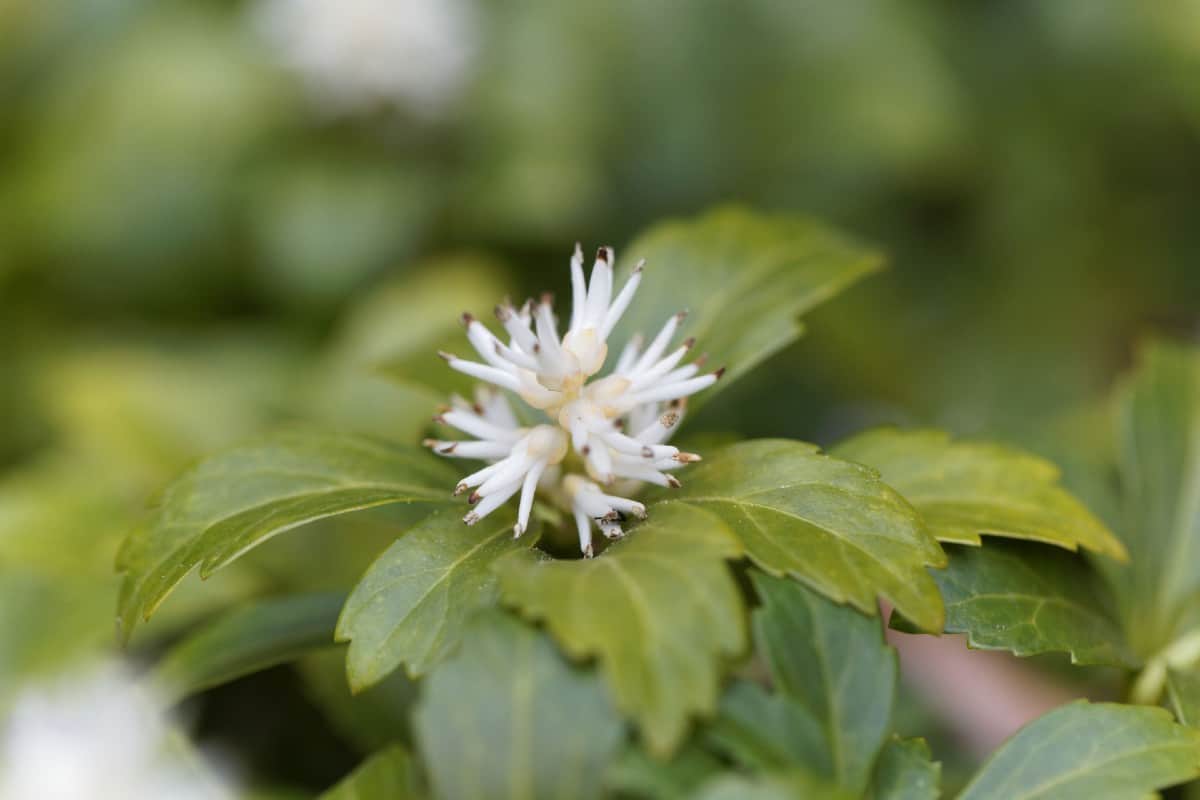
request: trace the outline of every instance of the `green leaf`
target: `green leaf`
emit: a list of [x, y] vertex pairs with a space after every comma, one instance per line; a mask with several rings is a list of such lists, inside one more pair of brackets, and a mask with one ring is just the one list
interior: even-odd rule
[[345, 596], [339, 592], [290, 596], [262, 602], [231, 612], [193, 633], [170, 649], [155, 668], [155, 681], [172, 699], [181, 699], [195, 693], [280, 664], [289, 662], [312, 650], [334, 645], [333, 629]]
[[422, 797], [409, 754], [402, 747], [393, 746], [372, 756], [336, 785], [321, 795], [317, 800], [408, 800]]
[[941, 764], [932, 761], [929, 748], [923, 739], [903, 739], [893, 736], [887, 743], [880, 754], [867, 795], [868, 800], [936, 800], [940, 795]]
[[[763, 604], [753, 615], [756, 648], [767, 663], [777, 693], [800, 704], [818, 723], [825, 738], [831, 775], [840, 787], [857, 796], [869, 782], [873, 763], [889, 731], [897, 672], [896, 653], [885, 643], [880, 622], [833, 603], [801, 585], [754, 571], [751, 577]], [[822, 764], [802, 763], [810, 771], [820, 772]]]
[[1072, 663], [1113, 665], [1135, 669], [1141, 662], [1125, 643], [1124, 636], [1112, 615], [1113, 602], [1100, 578], [1079, 556], [1038, 545], [1016, 542], [993, 542], [982, 548], [948, 546], [949, 565], [934, 575], [946, 604], [946, 633], [965, 633], [972, 648], [1009, 651], [1021, 657], [1051, 652], [1069, 653]]
[[725, 775], [717, 777], [704, 784], [692, 800], [795, 800], [799, 798], [821, 798], [825, 800], [853, 800], [855, 795], [843, 791], [812, 775], [799, 771], [752, 777], [738, 775]]
[[1118, 394], [1117, 429], [1118, 466], [1124, 497], [1126, 528], [1123, 533], [1132, 558], [1130, 567], [1116, 576], [1126, 603], [1130, 635], [1142, 641], [1141, 651], [1148, 654], [1166, 646], [1186, 627], [1185, 608], [1195, 609], [1195, 599], [1200, 593], [1200, 350], [1156, 342], [1143, 349], [1138, 369], [1122, 386]]
[[906, 431], [883, 429], [861, 434], [833, 449], [834, 455], [879, 469], [884, 481], [903, 495], [921, 514], [929, 530], [942, 542], [981, 545], [980, 534], [1037, 541], [1073, 550], [1081, 547], [1122, 560], [1129, 558], [1120, 541], [1074, 497], [1059, 485], [1059, 468], [1041, 458], [999, 444], [952, 441], [947, 433], [934, 430]]
[[449, 509], [436, 512], [391, 545], [373, 564], [351, 594], [336, 628], [338, 641], [351, 641], [346, 664], [350, 683], [355, 691], [371, 686], [404, 663], [412, 677], [421, 676], [457, 646], [468, 618], [478, 609], [494, 605], [499, 594], [497, 580], [490, 567], [502, 556], [528, 548], [538, 539], [534, 531], [514, 540], [511, 519], [499, 514], [472, 527], [462, 524], [460, 510]]
[[288, 432], [258, 440], [201, 462], [164, 490], [153, 524], [128, 538], [117, 563], [125, 574], [119, 606], [119, 622], [126, 637], [140, 618], [148, 618], [176, 584], [198, 565], [204, 577], [271, 537], [307, 522], [341, 513], [397, 502], [446, 502], [455, 480], [454, 471], [417, 448], [399, 446], [359, 436]]
[[1186, 672], [1174, 670], [1169, 670], [1166, 682], [1167, 693], [1171, 708], [1179, 722], [1194, 728], [1200, 728], [1200, 673], [1194, 671]]
[[776, 771], [799, 765], [808, 767], [817, 774], [833, 776], [830, 748], [822, 722], [801, 702], [786, 695], [772, 695], [756, 684], [746, 681], [737, 681], [723, 694], [718, 715], [706, 728], [707, 734], [717, 748], [728, 754], [739, 764], [757, 771]]
[[622, 737], [622, 726], [595, 674], [571, 668], [544, 635], [501, 612], [482, 612], [469, 628], [459, 652], [430, 675], [415, 720], [419, 744], [438, 798], [560, 798], [570, 800], [598, 797], [603, 787], [603, 774]]
[[1200, 776], [1200, 732], [1176, 724], [1165, 710], [1159, 708], [1079, 701], [1046, 714], [1022, 729], [990, 757], [960, 796], [960, 800], [1095, 800], [1099, 798], [1141, 798], [1153, 791]]
[[793, 576], [839, 603], [849, 603], [868, 615], [877, 613], [876, 598], [881, 595], [925, 630], [941, 631], [944, 613], [936, 585], [924, 567], [944, 565], [945, 557], [936, 541], [926, 532], [916, 512], [871, 469], [822, 454], [815, 445], [783, 440], [759, 440], [740, 443], [714, 453], [686, 473], [684, 486], [652, 509], [651, 515], [670, 505], [685, 504], [704, 509], [719, 517], [740, 539], [749, 558], [770, 574]]
[[696, 337], [700, 349], [710, 354], [713, 365], [728, 367], [726, 379], [694, 399], [693, 404], [703, 403], [724, 386], [798, 338], [803, 330], [796, 318], [882, 266], [882, 256], [812, 220], [794, 216], [758, 214], [739, 208], [720, 208], [689, 220], [670, 221], [653, 226], [622, 251], [622, 270], [627, 276], [635, 263], [644, 258], [647, 264], [638, 294], [609, 343], [609, 354], [617, 353], [635, 331], [652, 337], [671, 315], [687, 309], [686, 334]]
[[402, 671], [396, 671], [379, 683], [364, 691], [352, 695], [347, 681], [345, 645], [308, 653], [296, 662], [295, 669], [302, 682], [305, 696], [324, 716], [333, 732], [364, 756], [394, 743], [412, 743], [411, 724], [412, 711], [419, 694], [419, 684], [407, 678]]
[[740, 547], [718, 516], [680, 504], [659, 504], [647, 520], [596, 558], [570, 561], [536, 561], [526, 558], [509, 558], [499, 565], [503, 597], [526, 615], [544, 621], [568, 653], [577, 658], [597, 656], [619, 708], [638, 722], [648, 749], [659, 758], [669, 755], [683, 738], [690, 715], [711, 713], [715, 708], [724, 659], [742, 651], [745, 641], [742, 599], [724, 561], [741, 555]]
[[702, 784], [715, 775], [724, 771], [726, 767], [717, 757], [697, 744], [694, 739], [681, 747], [671, 760], [665, 762], [652, 758], [639, 747], [629, 747], [606, 772], [606, 787], [621, 797], [629, 796], [651, 800], [684, 800], [691, 797]]

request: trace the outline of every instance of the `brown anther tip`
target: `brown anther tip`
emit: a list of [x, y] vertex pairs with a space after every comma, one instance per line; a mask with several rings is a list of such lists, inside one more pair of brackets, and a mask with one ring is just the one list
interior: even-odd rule
[[660, 417], [660, 423], [665, 428], [669, 428], [678, 423], [680, 414], [673, 412], [668, 412]]
[[600, 247], [597, 251], [596, 258], [598, 261], [602, 261], [609, 264], [608, 248], [604, 247]]
[[459, 496], [466, 491], [469, 487], [465, 484], [460, 483], [456, 487], [453, 493], [454, 496]]
[[472, 512], [463, 517], [463, 522], [468, 526], [472, 526], [477, 523], [480, 519], [478, 515]]
[[473, 491], [468, 498], [468, 503], [471, 505], [478, 503], [481, 498], [477, 491]]
[[543, 292], [540, 296], [540, 303], [543, 305], [553, 306], [554, 296], [552, 292], [546, 291], [548, 292]]
[[675, 316], [677, 321], [682, 322], [687, 316], [689, 312], [685, 309], [677, 312]]
[[536, 341], [535, 342], [533, 346], [533, 352], [536, 353], [540, 353], [541, 349], [541, 347], [540, 342]]
[[721, 367], [713, 373], [718, 380], [724, 375], [726, 371], [726, 367]]
[[653, 450], [648, 446], [643, 447], [641, 453], [643, 457], [648, 459], [653, 457]]
[[590, 455], [591, 449], [590, 445], [584, 445], [581, 449], [581, 455], [586, 456]]
[[477, 402], [472, 404], [472, 409], [476, 414], [482, 416], [485, 412], [485, 408], [479, 403]]
[[666, 478], [667, 485], [671, 488], [676, 489], [680, 488], [682, 484], [678, 479], [671, 475], [667, 475]]
[[584, 558], [590, 559], [594, 557], [594, 551], [593, 546], [589, 543], [583, 551]]
[[439, 449], [438, 453], [445, 454], [449, 454], [453, 453], [456, 449], [458, 443], [451, 442], [446, 447]]
[[615, 430], [622, 431], [626, 428], [626, 421], [623, 419], [618, 419], [613, 422], [613, 426]]
[[674, 455], [673, 459], [681, 463], [694, 463], [702, 460], [700, 455], [691, 453], [681, 452]]
[[668, 402], [668, 407], [672, 409], [679, 409], [683, 407], [683, 403], [682, 399], [676, 399]]
[[690, 337], [683, 342], [683, 348], [690, 350], [695, 345], [696, 341], [695, 337]]
[[429, 448], [436, 448], [441, 444], [437, 439], [427, 438], [422, 441], [422, 446]]
[[452, 354], [445, 351], [439, 350], [437, 355], [448, 362], [455, 360], [456, 356]]
[[694, 364], [698, 367], [702, 367], [708, 360], [709, 356], [709, 352], [704, 352], [699, 356], [695, 359]]
[[620, 519], [619, 515], [615, 510], [611, 510], [598, 519], [598, 521], [603, 522], [614, 522]]
[[463, 312], [460, 317], [461, 321], [464, 326], [469, 327], [475, 320], [474, 316], [469, 312]]
[[440, 412], [432, 417], [432, 421], [436, 423], [443, 424], [446, 422], [443, 415]]
[[612, 526], [602, 529], [604, 534], [608, 539], [613, 540], [623, 538], [624, 533], [619, 526]]
[[494, 311], [495, 315], [502, 323], [508, 320], [512, 313], [512, 307], [501, 304], [495, 306]]
[[636, 264], [633, 269], [633, 274], [638, 274], [642, 272], [645, 268], [646, 263], [644, 258], [639, 260]]

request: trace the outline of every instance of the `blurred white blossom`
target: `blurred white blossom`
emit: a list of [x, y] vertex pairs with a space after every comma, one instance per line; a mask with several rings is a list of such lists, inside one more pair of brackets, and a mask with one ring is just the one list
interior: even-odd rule
[[0, 800], [222, 800], [231, 796], [221, 783], [203, 768], [174, 729], [154, 695], [138, 684], [119, 666], [105, 665], [83, 674], [51, 684], [28, 688], [17, 696], [0, 731]]
[[476, 48], [475, 13], [469, 0], [259, 0], [254, 13], [256, 26], [276, 50], [280, 59], [303, 78], [322, 110], [337, 116], [394, 104], [424, 117], [438, 116], [455, 100], [468, 79]]

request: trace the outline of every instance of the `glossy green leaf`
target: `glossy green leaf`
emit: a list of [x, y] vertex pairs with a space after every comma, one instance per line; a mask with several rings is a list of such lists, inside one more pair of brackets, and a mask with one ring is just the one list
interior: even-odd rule
[[622, 271], [627, 275], [637, 261], [645, 259], [646, 267], [638, 294], [609, 343], [610, 354], [617, 352], [635, 331], [652, 337], [671, 315], [682, 310], [690, 311], [685, 330], [711, 358], [711, 363], [729, 368], [725, 380], [693, 400], [702, 404], [717, 391], [799, 337], [803, 329], [796, 318], [882, 266], [882, 256], [815, 221], [795, 216], [765, 215], [738, 208], [721, 208], [692, 219], [660, 223], [640, 236], [621, 252]]
[[685, 504], [704, 509], [719, 517], [740, 538], [746, 553], [758, 566], [772, 574], [793, 576], [835, 601], [850, 604], [869, 615], [877, 612], [876, 598], [882, 595], [925, 630], [941, 631], [944, 613], [937, 587], [925, 567], [944, 565], [945, 557], [936, 541], [926, 532], [916, 512], [871, 469], [822, 454], [816, 446], [788, 440], [759, 440], [740, 443], [711, 454], [683, 475], [684, 487], [667, 495], [667, 500], [651, 510], [654, 515], [667, 505]]
[[126, 636], [140, 618], [148, 618], [165, 596], [197, 565], [203, 578], [272, 536], [319, 518], [393, 502], [446, 502], [455, 479], [453, 470], [416, 448], [390, 444], [364, 437], [289, 431], [262, 439], [203, 461], [165, 489], [152, 524], [127, 539], [118, 563], [125, 575], [119, 606], [119, 621]]
[[337, 627], [337, 640], [350, 642], [346, 667], [351, 686], [357, 691], [374, 684], [404, 663], [411, 677], [422, 675], [458, 645], [468, 618], [478, 609], [494, 605], [499, 593], [492, 565], [504, 555], [528, 548], [538, 539], [534, 531], [514, 540], [511, 518], [499, 513], [470, 528], [462, 523], [460, 509], [437, 511], [391, 545], [375, 562], [350, 595]]
[[[830, 777], [851, 794], [861, 794], [869, 780], [875, 759], [889, 732], [897, 672], [896, 654], [884, 641], [881, 622], [834, 603], [796, 583], [754, 571], [752, 579], [763, 605], [753, 613], [755, 646], [768, 665], [777, 694], [801, 705], [818, 723], [828, 755]], [[822, 764], [802, 763], [808, 770], [821, 774]], [[811, 730], [802, 729], [805, 737], [811, 737]]]
[[959, 800], [1095, 800], [1099, 798], [1141, 798], [1154, 791], [1200, 776], [1200, 732], [1174, 723], [1169, 713], [1159, 708], [1079, 701], [1052, 711], [1023, 728], [992, 755], [962, 793]]
[[526, 615], [544, 621], [567, 652], [576, 658], [597, 657], [619, 708], [638, 723], [648, 749], [661, 758], [671, 753], [682, 739], [690, 715], [710, 713], [715, 707], [724, 660], [742, 651], [745, 641], [742, 599], [724, 561], [741, 555], [740, 546], [717, 515], [681, 504], [659, 504], [646, 521], [594, 559], [566, 561], [537, 561], [527, 558], [510, 558], [500, 563], [502, 596]]
[[425, 796], [420, 792], [411, 758], [405, 750], [398, 746], [393, 746], [372, 756], [331, 789], [320, 795], [319, 800], [413, 800]]
[[1118, 464], [1124, 501], [1126, 528], [1122, 531], [1132, 558], [1129, 568], [1115, 575], [1126, 605], [1130, 635], [1143, 643], [1141, 649], [1148, 654], [1166, 646], [1186, 627], [1185, 610], [1192, 611], [1191, 625], [1196, 623], [1195, 599], [1200, 593], [1200, 350], [1157, 342], [1142, 350], [1138, 369], [1122, 386], [1118, 396], [1117, 429]]
[[191, 634], [170, 649], [156, 667], [155, 680], [167, 695], [177, 699], [295, 659], [312, 650], [333, 646], [333, 629], [346, 595], [339, 592], [288, 596], [280, 599], [263, 601], [231, 612]]
[[1114, 665], [1132, 668], [1139, 666], [1139, 660], [1125, 643], [1125, 638], [1113, 615], [1113, 602], [1100, 578], [1079, 556], [1039, 545], [1016, 542], [993, 542], [983, 547], [947, 546], [949, 565], [934, 575], [946, 604], [946, 632], [967, 634], [971, 648], [1005, 650], [1024, 657], [1049, 652], [1068, 652], [1073, 663]]
[[868, 800], [937, 800], [940, 794], [941, 764], [932, 761], [928, 745], [921, 739], [903, 739], [893, 736], [881, 751], [867, 795]]
[[1200, 728], [1200, 673], [1193, 671], [1186, 671], [1169, 670], [1166, 682], [1167, 694], [1170, 707], [1179, 722], [1194, 728]]
[[596, 675], [570, 667], [545, 635], [501, 612], [483, 612], [470, 627], [458, 653], [429, 675], [415, 721], [419, 743], [436, 796], [448, 800], [490, 798], [583, 800], [601, 795], [604, 771], [620, 742], [623, 727]]
[[921, 514], [928, 529], [942, 542], [980, 545], [980, 534], [1038, 541], [1074, 550], [1081, 547], [1123, 560], [1128, 557], [1120, 541], [1074, 497], [1059, 485], [1059, 468], [1041, 458], [999, 444], [952, 441], [947, 433], [934, 430], [904, 431], [883, 428], [859, 435], [833, 449], [837, 456], [879, 469], [884, 481], [903, 495]]

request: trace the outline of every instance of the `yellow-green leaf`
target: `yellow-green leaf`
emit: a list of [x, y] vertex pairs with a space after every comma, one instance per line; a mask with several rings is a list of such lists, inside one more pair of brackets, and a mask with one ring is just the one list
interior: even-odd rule
[[692, 219], [662, 222], [641, 235], [620, 253], [625, 274], [642, 258], [647, 264], [638, 294], [609, 343], [610, 354], [618, 351], [636, 331], [652, 337], [671, 315], [687, 309], [686, 333], [697, 338], [698, 348], [710, 354], [712, 364], [729, 369], [724, 381], [694, 399], [702, 404], [717, 391], [799, 337], [803, 331], [797, 317], [883, 266], [880, 254], [811, 219], [788, 215], [766, 215], [727, 206]]
[[883, 429], [863, 433], [834, 448], [834, 455], [873, 467], [920, 512], [929, 530], [942, 542], [981, 545], [980, 534], [1038, 541], [1074, 550], [1080, 547], [1123, 560], [1128, 557], [1120, 541], [1071, 494], [1059, 485], [1060, 470], [1048, 461], [1003, 445], [978, 442], [955, 442], [945, 432], [934, 430], [907, 431]]
[[304, 432], [287, 432], [270, 436], [210, 458], [194, 467], [166, 489], [151, 524], [129, 536], [120, 554], [118, 567], [125, 573], [119, 605], [119, 621], [126, 636], [139, 619], [148, 617], [180, 580], [199, 565], [202, 578], [271, 537], [307, 522], [341, 513], [396, 502], [448, 502], [448, 487], [454, 486], [455, 472], [420, 449], [386, 443], [365, 437]]
[[413, 800], [424, 796], [420, 791], [411, 758], [401, 746], [393, 746], [373, 755], [331, 789], [319, 796], [318, 800]]
[[312, 650], [334, 645], [333, 635], [334, 625], [345, 598], [343, 593], [322, 593], [290, 596], [261, 602], [228, 613], [191, 634], [170, 649], [155, 668], [155, 680], [169, 697], [180, 698], [295, 659]]
[[945, 564], [945, 557], [936, 541], [927, 533], [914, 509], [870, 468], [824, 455], [815, 445], [783, 440], [760, 440], [740, 443], [706, 456], [704, 461], [681, 476], [685, 485], [650, 510], [653, 516], [669, 506], [684, 504], [708, 511], [721, 519], [738, 536], [749, 558], [768, 573], [795, 577], [838, 603], [849, 603], [868, 615], [876, 613], [876, 597], [883, 596], [925, 630], [941, 631], [944, 611], [937, 588], [925, 567]]
[[534, 531], [514, 540], [511, 519], [500, 513], [470, 528], [462, 523], [460, 509], [437, 511], [390, 546], [375, 562], [352, 592], [338, 623], [337, 639], [350, 642], [347, 658], [347, 675], [355, 691], [374, 685], [403, 663], [412, 677], [422, 675], [458, 645], [468, 618], [478, 609], [494, 605], [499, 592], [491, 566], [504, 555], [528, 548], [538, 539]]
[[543, 620], [567, 652], [576, 658], [597, 657], [619, 708], [638, 723], [649, 750], [660, 757], [668, 756], [683, 738], [690, 715], [711, 713], [715, 707], [724, 660], [742, 651], [745, 641], [742, 599], [724, 561], [741, 555], [741, 548], [719, 516], [684, 504], [659, 504], [648, 519], [593, 560], [556, 561], [510, 558], [499, 564], [503, 598], [531, 618]]

